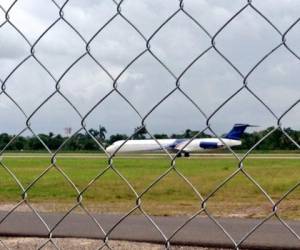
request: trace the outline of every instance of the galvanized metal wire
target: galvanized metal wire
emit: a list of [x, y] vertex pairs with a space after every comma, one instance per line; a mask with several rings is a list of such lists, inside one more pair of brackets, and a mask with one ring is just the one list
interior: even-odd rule
[[[249, 84], [249, 77], [255, 73], [262, 63], [280, 48], [285, 48], [288, 53], [300, 61], [300, 56], [289, 46], [287, 35], [299, 23], [300, 17], [296, 20], [285, 30], [280, 30], [267, 15], [257, 8], [254, 1], [241, 1], [244, 5], [213, 34], [206, 28], [184, 6], [184, 0], [177, 1], [178, 8], [172, 13], [149, 35], [145, 35], [144, 31], [135, 24], [135, 20], [131, 20], [121, 11], [125, 0], [111, 0], [115, 7], [115, 13], [103, 24], [97, 30], [90, 39], [86, 39], [71, 21], [63, 15], [72, 0], [67, 0], [62, 3], [50, 0], [57, 10], [57, 17], [42, 33], [33, 43], [21, 28], [16, 26], [10, 17], [17, 3], [23, 0], [14, 0], [8, 8], [0, 6], [0, 10], [6, 18], [0, 25], [0, 33], [2, 28], [8, 26], [15, 30], [19, 36], [27, 45], [28, 52], [9, 73], [6, 77], [0, 79], [1, 85], [0, 98], [5, 95], [23, 116], [25, 120], [23, 127], [0, 152], [0, 165], [12, 178], [21, 191], [20, 201], [1, 219], [0, 225], [6, 221], [21, 205], [26, 205], [44, 226], [48, 233], [48, 237], [38, 249], [42, 249], [50, 243], [55, 249], [60, 249], [59, 245], [55, 242], [53, 233], [69, 214], [79, 207], [94, 222], [104, 238], [98, 249], [110, 248], [110, 237], [114, 230], [128, 217], [138, 210], [152, 225], [160, 234], [165, 243], [165, 248], [169, 249], [172, 245], [172, 239], [193, 220], [196, 220], [198, 215], [203, 214], [213, 221], [232, 243], [232, 249], [239, 249], [246, 240], [267, 221], [276, 217], [282, 224], [296, 239], [300, 240], [300, 235], [278, 214], [278, 206], [300, 185], [300, 181], [288, 190], [280, 199], [274, 200], [255, 178], [248, 173], [244, 166], [245, 161], [255, 148], [278, 129], [300, 150], [300, 145], [282, 128], [282, 119], [299, 104], [300, 98], [284, 111], [281, 115], [277, 115], [272, 109]], [[242, 156], [238, 154], [223, 142], [236, 160], [237, 169], [214, 188], [212, 192], [204, 196], [177, 167], [176, 162], [177, 156], [202, 132], [209, 131], [218, 138], [222, 140], [212, 127], [212, 118], [219, 112], [236, 96], [243, 90], [248, 92], [252, 96], [264, 107], [277, 122], [277, 126], [254, 145]], [[136, 134], [133, 134], [123, 143], [115, 153], [111, 154], [105, 151], [105, 146], [90, 133], [86, 125], [86, 121], [98, 107], [113, 94], [116, 94], [128, 104], [128, 108], [135, 112], [140, 119], [140, 126], [139, 130], [146, 129], [149, 136], [154, 139], [170, 160], [170, 166], [164, 173], [159, 176], [141, 192], [137, 192], [131, 183], [118, 169], [118, 165], [113, 162], [114, 158], [119, 149]], [[242, 239], [236, 240], [230, 233], [208, 209], [207, 204], [211, 198], [240, 173], [257, 187], [263, 196], [268, 200], [272, 208], [267, 216], [245, 234]], [[244, 73], [225, 54], [219, 45], [218, 38], [233, 21], [246, 10], [251, 9], [273, 29], [274, 33], [281, 37], [281, 41], [268, 52], [264, 54], [248, 72]], [[210, 114], [206, 113], [181, 86], [181, 80], [194, 64], [202, 59], [204, 55], [213, 50], [239, 77], [241, 82], [241, 86]], [[205, 127], [195, 135], [177, 154], [173, 155], [165, 149], [147, 128], [146, 124], [152, 114], [156, 112], [157, 108], [176, 93], [181, 95], [197, 109], [200, 116], [204, 118], [206, 122]], [[200, 201], [199, 209], [186, 221], [176, 229], [171, 235], [167, 235], [143, 208], [143, 197], [170, 173], [174, 173], [185, 182]], [[197, 27], [199, 32], [210, 40], [210, 44], [189, 63], [185, 67], [178, 75], [171, 68], [151, 47], [152, 40], [163, 31], [164, 27], [178, 15], [183, 15], [191, 21]], [[153, 59], [174, 81], [173, 88], [143, 115], [139, 111], [126, 95], [122, 93], [118, 85], [120, 79], [137, 61], [146, 55], [150, 55]], [[128, 186], [135, 198], [135, 206], [121, 218], [108, 230], [104, 230], [103, 226], [91, 213], [83, 201], [85, 193], [108, 171], [112, 171]], [[91, 180], [84, 188], [80, 189], [57, 163], [57, 155], [62, 149], [65, 144], [80, 132], [86, 132], [100, 149], [104, 151], [107, 157], [107, 167]], [[96, 38], [101, 35], [104, 30], [109, 30], [111, 23], [117, 18], [121, 18], [141, 39], [144, 43], [144, 48], [134, 55], [132, 60], [126, 65], [116, 77], [101, 61], [94, 56], [91, 46]], [[91, 108], [85, 113], [80, 112], [78, 107], [61, 91], [61, 82], [69, 73], [72, 68], [85, 58], [90, 58], [107, 76], [113, 83], [111, 89]], [[73, 206], [60, 219], [55, 225], [49, 226], [39, 211], [29, 202], [30, 191], [40, 179], [47, 175], [51, 169], [56, 169], [65, 180], [70, 184], [77, 196]], [[56, 96], [61, 96], [77, 115], [81, 122], [79, 129], [74, 133], [55, 151], [51, 150], [35, 131], [32, 127], [31, 122], [38, 112]], [[49, 166], [26, 186], [22, 183], [8, 165], [3, 162], [2, 155], [17, 138], [26, 132], [30, 132], [42, 144], [49, 155], [50, 162]], [[52, 80], [55, 90], [50, 94], [30, 113], [25, 112], [21, 104], [7, 92], [7, 82], [21, 67], [28, 63], [29, 59], [33, 59]], [[35, 49], [49, 31], [56, 27], [60, 22], [68, 26], [81, 42], [85, 49], [63, 72], [59, 77], [55, 76], [39, 56]], [[4, 241], [0, 241], [3, 246], [8, 249]]]

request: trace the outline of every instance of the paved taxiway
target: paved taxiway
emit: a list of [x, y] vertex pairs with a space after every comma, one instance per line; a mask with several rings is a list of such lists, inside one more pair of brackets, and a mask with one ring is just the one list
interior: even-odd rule
[[[234, 246], [227, 236], [219, 229], [213, 221], [206, 217], [196, 217], [173, 237], [170, 244], [227, 248], [233, 248]], [[249, 249], [300, 249], [300, 241], [292, 234], [277, 220], [273, 219], [267, 221], [260, 227], [247, 239], [243, 242], [242, 247]], [[165, 240], [153, 225], [143, 215], [131, 215], [120, 223], [109, 235], [109, 239], [144, 242], [159, 243], [164, 244]], [[0, 225], [0, 235], [5, 236], [34, 237], [48, 237], [48, 232], [46, 228], [33, 213], [27, 212], [14, 212]], [[87, 215], [79, 214], [69, 214], [57, 227], [53, 232], [53, 237], [76, 237], [98, 239], [103, 239], [104, 235], [94, 222]], [[228, 219], [217, 219], [237, 242], [248, 232], [258, 224], [261, 220], [252, 219], [226, 218]], [[151, 217], [161, 229], [167, 238], [171, 236], [174, 231], [188, 219], [188, 217], [180, 216], [176, 217]], [[116, 222], [120, 220], [121, 215], [97, 214], [95, 216], [106, 232], [110, 230]], [[63, 214], [43, 213], [41, 215], [50, 227], [50, 229], [62, 218]], [[292, 221], [287, 222], [299, 235], [300, 231], [300, 222]], [[0, 219], [7, 213], [3, 210], [0, 214]]]

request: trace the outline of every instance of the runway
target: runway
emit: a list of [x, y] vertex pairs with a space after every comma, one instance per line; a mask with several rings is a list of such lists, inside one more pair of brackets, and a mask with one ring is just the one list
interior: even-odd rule
[[[220, 248], [232, 248], [235, 246], [222, 231], [218, 228], [214, 222], [207, 217], [196, 217], [171, 239], [171, 244], [178, 245], [200, 246]], [[300, 240], [290, 233], [279, 221], [274, 219], [268, 221], [243, 242], [241, 247], [248, 249], [288, 249], [292, 250], [296, 249], [300, 249]], [[153, 225], [143, 215], [132, 215], [124, 220], [108, 235], [108, 239], [155, 243], [165, 244], [165, 240]], [[48, 233], [45, 227], [32, 212], [15, 212], [0, 225], [0, 235], [4, 237], [48, 237]], [[93, 221], [87, 215], [79, 214], [70, 214], [58, 226], [53, 232], [53, 237], [73, 237], [97, 239], [103, 239], [104, 235]], [[259, 223], [261, 220], [253, 219], [224, 218], [218, 220], [233, 238], [237, 242], [241, 240], [243, 236]], [[167, 238], [171, 236], [174, 231], [189, 218], [181, 215], [177, 217], [152, 217], [153, 221], [157, 224]], [[95, 217], [107, 233], [122, 216], [120, 215], [96, 214]], [[50, 227], [56, 224], [63, 215], [56, 213], [41, 213], [42, 217]], [[297, 233], [300, 233], [300, 222], [292, 221], [287, 222]], [[6, 212], [2, 211], [0, 216], [2, 219]]]

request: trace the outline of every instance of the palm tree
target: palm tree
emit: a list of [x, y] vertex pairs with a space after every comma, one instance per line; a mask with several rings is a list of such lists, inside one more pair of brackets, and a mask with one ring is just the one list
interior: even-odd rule
[[100, 125], [99, 126], [99, 132], [98, 136], [99, 134], [99, 139], [100, 141], [104, 141], [106, 136], [105, 133], [106, 135], [107, 131], [105, 127]]
[[144, 139], [146, 138], [145, 135], [147, 132], [146, 128], [141, 126], [139, 126], [134, 129], [134, 134], [133, 139]]
[[191, 138], [192, 136], [192, 130], [190, 129], [186, 129], [184, 133], [184, 138]]
[[92, 136], [96, 138], [99, 137], [99, 132], [96, 130], [91, 128], [91, 129], [88, 130], [88, 131]]

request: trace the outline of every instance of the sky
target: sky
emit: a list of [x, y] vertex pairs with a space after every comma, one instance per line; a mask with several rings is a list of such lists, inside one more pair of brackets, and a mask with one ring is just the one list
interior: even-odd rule
[[[34, 47], [35, 60], [32, 56], [11, 75], [15, 67], [30, 54], [30, 47], [23, 37], [8, 22], [0, 27], [0, 80], [5, 83], [5, 90], [29, 117], [35, 112], [30, 121], [32, 129], [37, 133], [64, 133], [64, 127], [72, 127], [73, 132], [80, 128], [81, 118], [66, 100], [57, 93], [38, 109], [41, 103], [55, 91], [56, 81], [37, 63], [36, 59], [42, 63], [59, 83], [61, 93], [74, 105], [83, 117], [88, 114], [85, 123], [88, 128], [98, 128], [99, 124], [106, 127], [108, 134], [121, 133], [131, 134], [136, 126], [141, 125], [141, 117], [146, 117], [145, 122], [150, 133], [179, 133], [188, 128], [195, 130], [203, 130], [209, 117], [209, 122], [214, 131], [221, 134], [229, 130], [234, 123], [245, 123], [258, 125], [260, 130], [277, 124], [277, 118], [284, 114], [300, 97], [300, 87], [299, 78], [300, 60], [283, 46], [276, 50], [253, 71], [247, 79], [247, 85], [250, 91], [243, 89], [223, 106], [222, 104], [243, 86], [243, 78], [214, 49], [210, 49], [211, 39], [195, 22], [199, 23], [213, 37], [216, 33], [215, 46], [244, 76], [248, 74], [258, 61], [281, 43], [282, 37], [257, 11], [263, 13], [276, 27], [283, 34], [300, 16], [300, 0], [277, 1], [273, 0], [251, 1], [256, 10], [249, 6], [218, 33], [222, 26], [248, 2], [239, 0], [185, 0], [183, 8], [160, 29], [160, 25], [179, 9], [179, 0], [124, 0], [121, 5], [122, 16], [118, 15], [103, 28], [104, 24], [117, 13], [117, 5], [111, 0], [69, 0], [63, 8], [64, 19], [76, 29], [87, 42], [93, 37], [89, 47], [90, 53], [109, 73], [113, 79], [117, 79], [117, 88], [121, 95], [115, 91], [106, 98], [89, 113], [92, 108], [113, 89], [113, 81], [103, 69], [89, 56], [85, 56], [64, 73], [86, 50], [85, 42], [61, 19], [43, 35], [44, 31], [50, 27], [59, 17], [59, 10], [51, 0], [18, 0], [9, 11], [9, 20], [28, 40]], [[9, 98], [3, 94], [0, 97], [0, 132], [17, 133], [25, 127], [26, 118]], [[300, 129], [300, 103], [282, 117], [282, 126]], [[300, 29], [300, 21], [286, 34], [286, 43], [296, 54], [300, 55], [299, 33]], [[5, 22], [5, 13], [14, 2], [10, 0], [0, 0], [0, 4], [4, 10], [0, 14], [0, 23]], [[144, 38], [148, 39], [152, 53], [146, 52], [123, 72], [124, 68], [147, 47]], [[168, 95], [176, 86], [176, 80], [185, 70], [179, 82], [181, 89], [194, 103], [178, 90]], [[185, 71], [188, 65], [209, 48], [209, 50]], [[126, 22], [125, 17], [143, 34], [140, 34]], [[134, 105], [140, 116], [130, 106], [122, 96]], [[173, 76], [155, 58], [159, 59], [172, 72]], [[258, 99], [262, 100], [274, 113], [270, 112]], [[56, 5], [63, 6], [64, 0], [58, 0]], [[204, 116], [199, 110], [196, 105], [203, 111]], [[101, 32], [94, 36], [101, 28]]]

